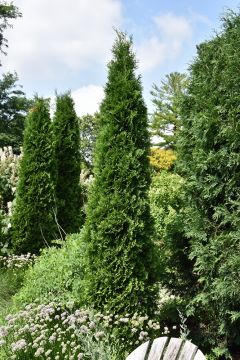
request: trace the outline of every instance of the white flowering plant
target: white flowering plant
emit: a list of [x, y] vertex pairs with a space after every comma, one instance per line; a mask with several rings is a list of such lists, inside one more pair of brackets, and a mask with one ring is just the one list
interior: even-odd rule
[[25, 254], [17, 255], [10, 255], [0, 256], [0, 266], [1, 264], [4, 268], [9, 269], [15, 270], [15, 271], [20, 269], [25, 270], [31, 265], [34, 263], [37, 257], [36, 255], [29, 253]]
[[48, 304], [41, 304], [33, 303], [28, 305], [16, 314], [7, 316], [5, 325], [0, 328], [0, 347], [4, 355], [3, 359], [14, 359], [19, 360], [32, 359], [36, 358], [50, 360], [77, 360], [81, 359], [88, 360], [104, 360], [125, 359], [128, 352], [132, 351], [135, 347], [151, 338], [160, 336], [169, 332], [168, 329], [161, 328], [160, 324], [146, 316], [132, 315], [126, 314], [122, 316], [108, 313], [106, 314], [97, 313], [91, 310], [83, 309], [78, 309], [74, 303], [65, 304], [52, 302]]
[[0, 253], [8, 253], [8, 246], [10, 234], [11, 226], [11, 222], [12, 204], [14, 200], [18, 180], [19, 164], [20, 159], [21, 155], [14, 154], [11, 146], [7, 146], [9, 147], [0, 148]]
[[7, 146], [9, 147], [0, 148], [0, 194], [1, 208], [4, 207], [6, 211], [11, 212], [11, 203], [15, 195], [18, 178], [19, 162], [22, 155], [17, 155], [13, 153], [13, 150], [11, 146]]

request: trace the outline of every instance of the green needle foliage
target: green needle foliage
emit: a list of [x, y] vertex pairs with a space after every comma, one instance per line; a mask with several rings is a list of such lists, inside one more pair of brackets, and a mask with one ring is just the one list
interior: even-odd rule
[[181, 127], [180, 113], [179, 98], [185, 92], [188, 83], [188, 79], [186, 74], [182, 74], [177, 72], [174, 72], [167, 75], [161, 82], [160, 87], [154, 84], [151, 93], [153, 97], [152, 101], [155, 107], [155, 110], [152, 117], [151, 122], [151, 132], [153, 136], [158, 136], [159, 138], [158, 146], [172, 149], [176, 149], [176, 142], [177, 134]]
[[210, 332], [204, 338], [222, 345], [216, 351], [218, 355], [222, 355], [225, 347], [240, 347], [240, 259], [239, 255], [240, 241], [240, 147], [239, 136], [240, 132], [239, 107], [240, 82], [239, 69], [240, 47], [240, 16], [229, 12], [224, 19], [222, 32], [210, 41], [205, 42], [198, 47], [198, 55], [191, 68], [191, 79], [188, 92], [183, 101], [183, 125], [179, 142], [179, 168], [187, 180], [187, 189], [191, 199], [192, 213], [188, 219], [188, 234], [191, 239], [191, 257], [195, 262], [194, 272], [198, 275], [199, 290], [194, 302], [195, 311], [199, 307], [202, 312], [201, 317], [208, 325], [204, 328]]
[[80, 179], [80, 146], [79, 123], [74, 108], [74, 103], [69, 93], [61, 95], [57, 95], [56, 109], [53, 126], [54, 132], [55, 151], [57, 168], [56, 194], [57, 206], [57, 218], [63, 238], [66, 234], [77, 232], [79, 231], [80, 224], [82, 223], [81, 202]]
[[16, 203], [14, 207], [13, 217], [12, 221], [13, 225], [13, 248], [16, 253], [28, 253], [26, 252], [38, 253], [40, 249], [50, 243], [52, 239], [56, 238], [55, 205], [55, 162], [52, 143], [53, 141], [50, 116], [49, 111], [49, 102], [41, 98], [37, 98], [34, 105], [27, 119], [26, 127], [24, 135], [23, 156], [20, 166], [19, 182], [17, 188]]
[[105, 308], [117, 312], [126, 312], [133, 313], [137, 311], [144, 313], [154, 311], [155, 297], [155, 288], [154, 284], [156, 279], [153, 243], [151, 239], [152, 225], [147, 194], [150, 181], [150, 174], [148, 158], [149, 146], [149, 135], [147, 129], [147, 111], [143, 99], [140, 78], [135, 76], [136, 63], [135, 56], [132, 51], [132, 40], [127, 38], [124, 33], [117, 33], [117, 38], [113, 48], [113, 59], [109, 64], [108, 80], [105, 89], [105, 98], [101, 106], [99, 122], [99, 132], [96, 145], [94, 163], [94, 174], [95, 178], [89, 200], [85, 237], [88, 242], [89, 270], [89, 293], [90, 299], [94, 306], [99, 309]]

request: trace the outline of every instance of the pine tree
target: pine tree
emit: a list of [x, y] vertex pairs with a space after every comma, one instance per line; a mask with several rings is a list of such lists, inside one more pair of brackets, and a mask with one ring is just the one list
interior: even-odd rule
[[24, 135], [23, 152], [23, 157], [20, 164], [19, 182], [17, 189], [16, 202], [14, 209], [12, 222], [13, 230], [13, 248], [16, 253], [28, 253], [26, 252], [38, 253], [40, 249], [50, 243], [56, 236], [55, 207], [55, 162], [52, 144], [53, 140], [49, 110], [49, 102], [41, 98], [37, 98], [33, 107], [27, 119], [26, 127]]
[[53, 125], [57, 172], [56, 190], [57, 210], [57, 217], [63, 237], [67, 234], [77, 232], [82, 222], [81, 204], [80, 177], [80, 148], [79, 123], [74, 108], [74, 103], [69, 93], [57, 96], [55, 117]]
[[240, 303], [240, 260], [239, 256], [240, 240], [240, 145], [239, 136], [240, 132], [239, 107], [240, 80], [239, 76], [240, 36], [240, 16], [230, 12], [225, 16], [222, 32], [212, 39], [198, 46], [198, 52], [197, 57], [191, 67], [191, 81], [182, 105], [182, 129], [179, 139], [179, 170], [186, 179], [190, 210], [187, 220], [188, 235], [191, 239], [190, 257], [195, 261], [194, 273], [198, 276], [198, 293], [194, 301], [194, 308], [202, 311], [200, 317], [206, 321], [206, 328], [212, 333], [211, 346], [215, 343], [239, 347]]
[[154, 84], [151, 93], [153, 97], [152, 101], [155, 107], [155, 110], [152, 117], [151, 122], [151, 132], [152, 136], [157, 136], [159, 139], [158, 144], [159, 146], [171, 149], [175, 149], [176, 145], [176, 140], [177, 134], [181, 126], [180, 115], [179, 97], [185, 92], [188, 82], [187, 74], [183, 74], [176, 72], [168, 74], [165, 79], [161, 81], [161, 85], [160, 87]]
[[106, 308], [115, 312], [126, 312], [133, 313], [137, 311], [144, 313], [154, 311], [155, 297], [155, 270], [154, 251], [151, 239], [152, 224], [147, 194], [150, 181], [150, 174], [148, 158], [149, 146], [149, 135], [147, 129], [147, 111], [143, 99], [140, 78], [135, 76], [136, 62], [135, 57], [132, 51], [132, 40], [127, 38], [125, 34], [118, 32], [116, 41], [113, 47], [113, 59], [109, 64], [108, 80], [105, 89], [105, 98], [100, 108], [99, 131], [95, 150], [94, 165], [94, 174], [95, 178], [92, 190], [90, 194], [85, 232], [85, 236], [88, 243], [89, 267], [89, 286], [88, 291], [90, 299], [94, 306], [99, 309]]

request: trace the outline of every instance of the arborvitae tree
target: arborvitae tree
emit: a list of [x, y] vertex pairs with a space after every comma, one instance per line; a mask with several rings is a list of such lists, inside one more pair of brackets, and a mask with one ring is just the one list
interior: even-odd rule
[[20, 253], [28, 253], [26, 252], [38, 253], [40, 249], [50, 244], [51, 240], [57, 237], [57, 231], [55, 217], [56, 212], [55, 205], [55, 160], [52, 145], [53, 141], [50, 116], [49, 111], [49, 102], [41, 98], [37, 98], [31, 111], [27, 119], [25, 133], [24, 133], [23, 156], [20, 165], [19, 181], [17, 189], [16, 202], [13, 212], [12, 227], [13, 225], [13, 248], [15, 252]]
[[194, 272], [198, 277], [198, 295], [194, 301], [194, 311], [199, 308], [201, 320], [205, 319], [205, 326], [201, 328], [210, 331], [204, 339], [212, 341], [211, 348], [214, 342], [222, 347], [217, 354], [222, 355], [225, 347], [240, 346], [240, 259], [239, 255], [240, 241], [240, 140], [239, 102], [240, 86], [239, 66], [240, 48], [240, 15], [236, 15], [230, 12], [225, 18], [223, 24], [223, 31], [213, 39], [198, 46], [198, 55], [191, 68], [191, 80], [188, 92], [183, 101], [182, 131], [179, 140], [179, 169], [185, 177], [192, 210], [188, 219], [188, 234], [191, 239], [191, 257], [195, 262]]
[[161, 81], [161, 86], [154, 84], [151, 93], [153, 97], [152, 101], [155, 107], [155, 110], [152, 117], [151, 122], [151, 135], [159, 137], [158, 145], [165, 148], [175, 149], [176, 145], [176, 139], [177, 133], [180, 128], [181, 124], [180, 119], [180, 114], [179, 97], [185, 92], [188, 82], [187, 74], [183, 74], [176, 72], [168, 74], [165, 79]]
[[60, 230], [63, 236], [66, 234], [71, 233], [78, 232], [79, 228], [82, 223], [80, 180], [80, 146], [79, 123], [74, 108], [74, 103], [69, 93], [61, 95], [57, 95], [56, 110], [53, 124], [54, 134], [54, 139], [57, 170], [56, 189], [57, 211], [57, 217]]
[[90, 194], [85, 232], [85, 236], [88, 243], [89, 267], [89, 282], [88, 293], [91, 301], [95, 307], [99, 309], [106, 308], [115, 312], [149, 312], [154, 311], [156, 289], [154, 285], [156, 280], [153, 244], [151, 240], [152, 225], [147, 194], [150, 181], [150, 174], [148, 157], [149, 147], [149, 135], [147, 129], [147, 111], [143, 99], [140, 78], [135, 76], [136, 62], [135, 57], [132, 51], [132, 40], [127, 38], [125, 34], [118, 32], [116, 41], [113, 47], [113, 59], [109, 64], [108, 80], [105, 89], [105, 98], [100, 108], [99, 131], [96, 145], [94, 163], [94, 183]]

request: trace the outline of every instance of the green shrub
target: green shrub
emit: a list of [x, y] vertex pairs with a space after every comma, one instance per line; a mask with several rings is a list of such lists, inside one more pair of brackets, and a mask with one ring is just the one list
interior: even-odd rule
[[11, 307], [13, 303], [12, 298], [22, 286], [24, 275], [27, 268], [35, 261], [35, 257], [30, 254], [26, 254], [28, 255], [23, 255], [19, 256], [15, 255], [4, 256], [0, 256], [0, 285], [1, 283], [0, 290], [0, 322], [1, 319]]
[[84, 285], [84, 272], [85, 250], [85, 246], [82, 240], [82, 236], [78, 234], [73, 234], [66, 237], [66, 242], [60, 242], [62, 246], [56, 245], [43, 250], [41, 254], [37, 259], [33, 267], [30, 268], [26, 273], [23, 286], [20, 291], [15, 297], [15, 303], [18, 307], [22, 304], [26, 305], [32, 302], [46, 303], [52, 301], [65, 301], [74, 300], [82, 304], [85, 290]]
[[22, 284], [24, 273], [22, 270], [16, 272], [12, 269], [5, 269], [7, 268], [0, 267], [0, 285], [1, 283], [0, 290], [0, 322], [2, 322], [2, 318], [7, 314], [12, 305], [12, 296], [15, 295], [20, 288]]
[[188, 251], [189, 239], [185, 236], [184, 229], [184, 221], [187, 209], [185, 200], [184, 185], [185, 181], [181, 176], [165, 171], [163, 171], [153, 176], [149, 193], [151, 214], [154, 218], [155, 230], [155, 241], [159, 248], [159, 267], [160, 283], [165, 287], [176, 295], [180, 295], [186, 297], [191, 297], [194, 290], [194, 277], [192, 272], [193, 264], [188, 258]]

